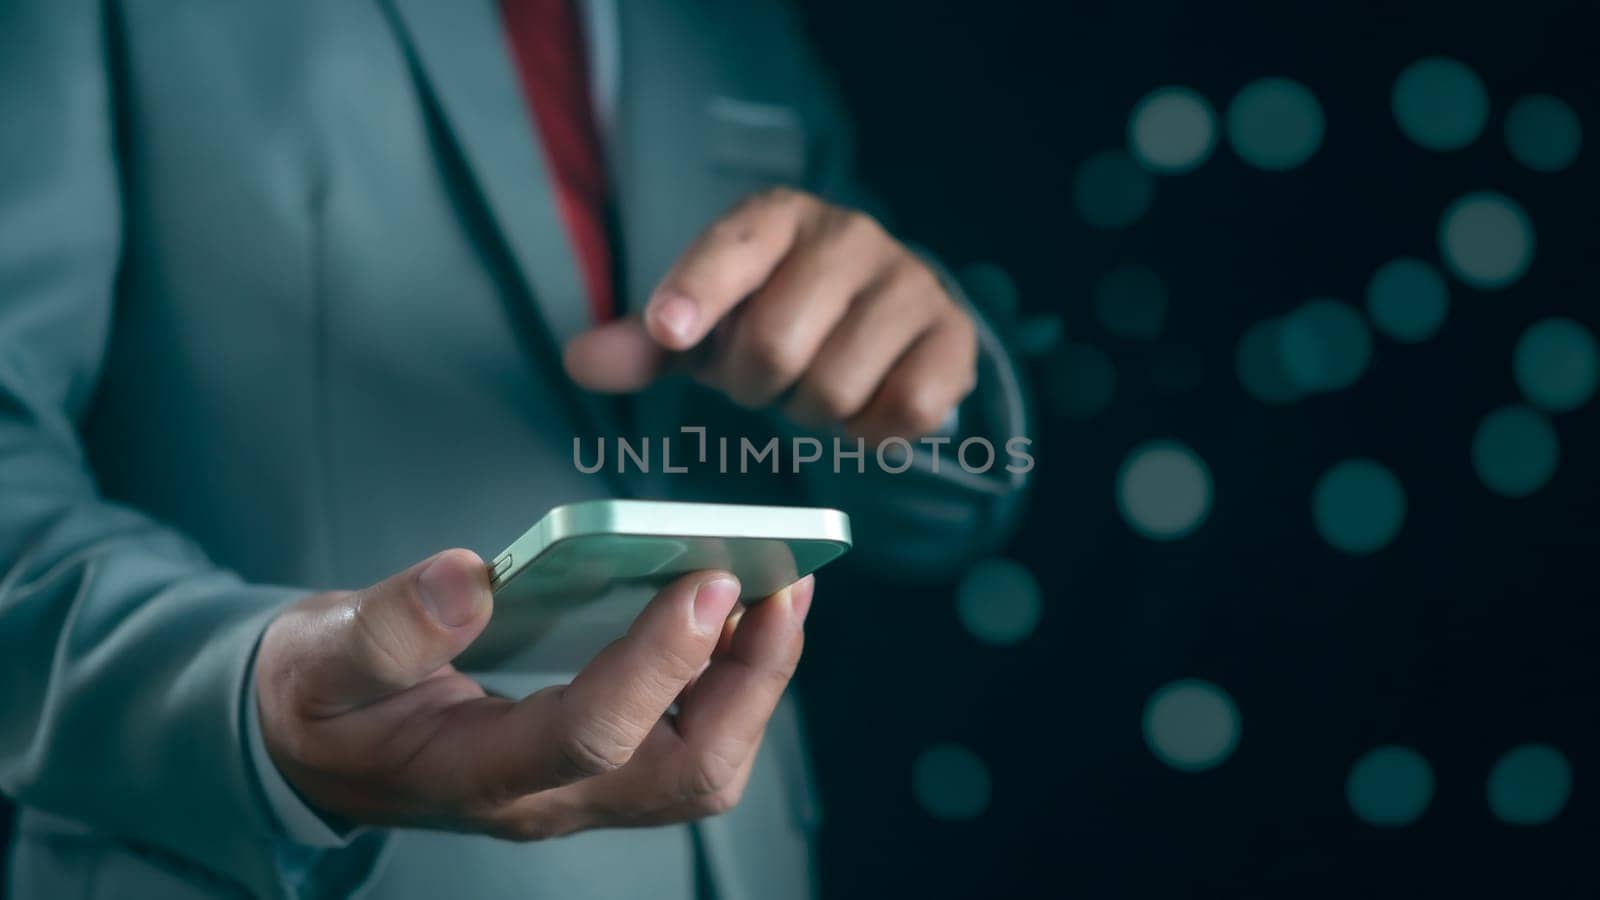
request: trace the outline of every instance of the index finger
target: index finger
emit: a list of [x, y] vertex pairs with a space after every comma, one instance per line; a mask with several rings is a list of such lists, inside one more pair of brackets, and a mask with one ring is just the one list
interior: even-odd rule
[[761, 287], [790, 249], [807, 205], [814, 201], [799, 192], [778, 189], [749, 197], [700, 234], [664, 277], [646, 306], [645, 321], [649, 335], [665, 348], [681, 352], [695, 346], [744, 299]]
[[726, 649], [715, 658], [684, 699], [677, 718], [678, 729], [698, 761], [697, 780], [704, 786], [723, 787], [754, 753], [769, 720], [795, 672], [803, 647], [803, 624], [813, 599], [815, 580], [810, 575], [746, 610]]
[[567, 686], [547, 689], [497, 711], [493, 733], [477, 733], [478, 753], [488, 757], [482, 774], [496, 795], [531, 793], [613, 770], [625, 764], [689, 681], [699, 673], [718, 642], [724, 623], [741, 592], [736, 578], [724, 572], [699, 572], [680, 578], [659, 593], [636, 618], [626, 634], [599, 652]]

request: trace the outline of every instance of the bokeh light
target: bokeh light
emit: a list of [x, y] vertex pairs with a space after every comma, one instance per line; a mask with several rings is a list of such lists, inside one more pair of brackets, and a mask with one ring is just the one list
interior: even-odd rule
[[1570, 763], [1561, 751], [1547, 744], [1531, 743], [1513, 747], [1493, 765], [1487, 780], [1487, 802], [1492, 813], [1504, 823], [1516, 825], [1540, 825], [1554, 819], [1565, 807], [1571, 791], [1572, 777]]
[[1434, 795], [1434, 776], [1430, 765], [1417, 751], [1406, 747], [1389, 745], [1376, 748], [1361, 757], [1352, 768], [1346, 783], [1346, 797], [1355, 815], [1368, 824], [1380, 827], [1397, 827], [1411, 824], [1425, 812]]
[[1005, 558], [991, 558], [979, 562], [966, 572], [957, 590], [957, 613], [962, 625], [978, 640], [988, 644], [1003, 646], [1015, 644], [1033, 634], [1040, 617], [1042, 608], [1040, 588], [1031, 571], [1020, 563]]
[[1316, 299], [1306, 303], [1283, 318], [1278, 337], [1283, 370], [1297, 389], [1304, 392], [1340, 390], [1353, 384], [1367, 367], [1372, 355], [1372, 340], [1364, 320], [1351, 305], [1329, 299]]
[[1161, 174], [1178, 174], [1192, 171], [1211, 156], [1216, 140], [1215, 115], [1209, 103], [1197, 92], [1185, 87], [1170, 86], [1151, 91], [1136, 104], [1130, 116], [1128, 127], [1128, 144], [1134, 158], [1148, 169]]
[[1228, 139], [1236, 154], [1249, 164], [1270, 171], [1283, 171], [1302, 165], [1317, 151], [1323, 139], [1325, 126], [1322, 110], [1314, 94], [1302, 84], [1286, 78], [1268, 77], [1248, 83], [1235, 95], [1226, 112], [1226, 128]]
[[1439, 228], [1439, 239], [1441, 254], [1447, 266], [1462, 281], [1477, 288], [1489, 290], [1506, 287], [1522, 276], [1531, 262], [1535, 245], [1535, 236], [1531, 221], [1517, 202], [1502, 194], [1486, 191], [1469, 194], [1455, 201], [1443, 214]]
[[1522, 406], [1507, 406], [1491, 412], [1479, 424], [1472, 440], [1471, 453], [1474, 468], [1482, 481], [1492, 492], [1511, 498], [1525, 497], [1543, 487], [1553, 476], [1559, 460], [1559, 441], [1549, 422], [1538, 412]]
[[1407, 503], [1402, 485], [1389, 469], [1371, 459], [1357, 458], [1343, 461], [1330, 468], [1318, 480], [1312, 493], [1312, 512], [1314, 525], [1324, 540], [1337, 549], [1353, 555], [1366, 555], [1387, 546], [1397, 535], [1405, 518]]
[[1136, 164], [1125, 153], [1110, 151], [1092, 156], [1080, 165], [1074, 183], [1074, 196], [1076, 208], [1086, 223], [1098, 228], [1120, 228], [1128, 226], [1143, 216], [1150, 206], [1154, 192], [1154, 177]]
[[1512, 105], [1505, 118], [1505, 140], [1512, 157], [1529, 169], [1539, 172], [1557, 172], [1567, 168], [1575, 161], [1582, 145], [1582, 130], [1579, 118], [1565, 101], [1551, 95], [1535, 94], [1521, 98]]
[[1107, 331], [1119, 337], [1138, 339], [1153, 339], [1159, 336], [1165, 320], [1168, 291], [1159, 275], [1147, 267], [1134, 264], [1119, 267], [1107, 273], [1097, 283], [1093, 292], [1093, 302], [1096, 314]]
[[962, 267], [959, 278], [962, 286], [969, 294], [974, 302], [982, 308], [997, 314], [999, 318], [1008, 320], [1016, 317], [1019, 306], [1019, 293], [1013, 278], [1002, 266], [987, 262], [979, 262]]
[[956, 744], [940, 744], [929, 748], [919, 755], [912, 767], [913, 791], [919, 803], [932, 817], [952, 821], [972, 819], [984, 812], [990, 802], [991, 786], [988, 770], [981, 759], [969, 749]]
[[1071, 419], [1088, 418], [1104, 410], [1112, 398], [1115, 389], [1116, 371], [1109, 357], [1099, 349], [1087, 344], [1068, 342], [1046, 357], [1042, 365], [1043, 401], [1056, 413]]
[[1534, 323], [1519, 338], [1513, 354], [1513, 373], [1517, 383], [1531, 404], [1551, 412], [1571, 411], [1588, 402], [1594, 395], [1600, 374], [1600, 351], [1592, 334], [1580, 323], [1566, 317], [1552, 317]]
[[1393, 340], [1405, 343], [1415, 343], [1432, 338], [1443, 324], [1449, 305], [1448, 288], [1444, 279], [1432, 266], [1418, 259], [1403, 257], [1386, 263], [1375, 271], [1366, 289], [1366, 307], [1375, 328]]
[[1176, 441], [1159, 440], [1142, 444], [1131, 451], [1118, 472], [1116, 486], [1117, 503], [1122, 516], [1139, 535], [1156, 540], [1174, 540], [1192, 533], [1206, 518], [1212, 502], [1212, 483], [1210, 473], [1202, 460], [1193, 450]]
[[1242, 385], [1249, 394], [1264, 404], [1275, 405], [1290, 403], [1302, 396], [1303, 392], [1285, 370], [1281, 349], [1281, 337], [1282, 319], [1268, 318], [1253, 325], [1240, 337], [1236, 356], [1236, 372]]
[[1239, 713], [1231, 697], [1217, 685], [1205, 680], [1189, 678], [1171, 682], [1154, 692], [1145, 707], [1142, 725], [1147, 745], [1162, 763], [1183, 771], [1202, 771], [1219, 765], [1231, 755], [1239, 742], [1241, 725]]
[[1470, 68], [1458, 60], [1437, 56], [1420, 59], [1402, 71], [1396, 80], [1391, 97], [1392, 110], [1402, 132], [1420, 147], [1436, 151], [1448, 151], [1460, 149], [1472, 143], [1483, 131], [1489, 117], [1489, 98], [1482, 79]]
[[1018, 354], [1027, 358], [1041, 357], [1049, 353], [1060, 344], [1064, 335], [1064, 324], [1060, 316], [1049, 314], [1025, 317], [1017, 323], [1011, 335], [1012, 343]]

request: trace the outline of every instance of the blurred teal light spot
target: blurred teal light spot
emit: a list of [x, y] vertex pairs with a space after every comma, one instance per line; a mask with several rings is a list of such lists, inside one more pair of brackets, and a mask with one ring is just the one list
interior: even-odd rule
[[1009, 273], [1002, 267], [994, 263], [980, 262], [968, 265], [961, 270], [959, 280], [974, 302], [985, 310], [995, 313], [1002, 319], [1014, 318], [1019, 308], [1018, 289]]
[[1376, 329], [1396, 341], [1410, 343], [1424, 341], [1435, 335], [1443, 323], [1449, 304], [1448, 289], [1443, 277], [1431, 266], [1420, 260], [1402, 257], [1391, 261], [1378, 268], [1369, 282], [1366, 293], [1367, 310]]
[[1506, 287], [1522, 276], [1531, 262], [1536, 239], [1531, 221], [1516, 201], [1502, 194], [1486, 191], [1469, 194], [1455, 201], [1443, 214], [1439, 228], [1440, 251], [1446, 264], [1456, 276], [1469, 285], [1486, 290]]
[[1115, 269], [1103, 276], [1094, 288], [1093, 299], [1096, 314], [1108, 332], [1120, 337], [1139, 339], [1152, 339], [1160, 335], [1164, 322], [1167, 302], [1166, 287], [1158, 274], [1143, 265], [1127, 265]]
[[1544, 486], [1554, 474], [1559, 460], [1559, 443], [1554, 430], [1542, 415], [1526, 407], [1508, 406], [1493, 411], [1482, 420], [1475, 433], [1471, 447], [1473, 465], [1480, 478], [1491, 491], [1507, 497], [1518, 498], [1527, 496]]
[[1305, 163], [1316, 151], [1322, 142], [1325, 126], [1321, 107], [1312, 92], [1300, 83], [1286, 78], [1268, 77], [1249, 83], [1236, 94], [1226, 111], [1226, 132], [1234, 151], [1249, 164], [1271, 171], [1289, 170]]
[[1129, 453], [1117, 476], [1117, 502], [1122, 515], [1134, 531], [1145, 537], [1158, 540], [1174, 540], [1188, 535], [1202, 523], [1209, 511], [1212, 501], [1212, 485], [1210, 473], [1202, 460], [1193, 450], [1176, 441], [1159, 440], [1142, 444]]
[[1398, 746], [1381, 746], [1365, 754], [1353, 766], [1346, 784], [1346, 797], [1355, 815], [1368, 824], [1381, 827], [1396, 827], [1412, 824], [1426, 811], [1434, 792], [1434, 779], [1431, 767], [1421, 755], [1410, 748]]
[[1230, 756], [1238, 744], [1241, 729], [1240, 716], [1232, 699], [1218, 686], [1204, 679], [1179, 679], [1160, 688], [1148, 700], [1143, 717], [1143, 731], [1148, 747], [1164, 764], [1183, 771], [1202, 771], [1219, 765]]
[[1569, 798], [1572, 782], [1571, 768], [1565, 755], [1551, 745], [1534, 743], [1517, 746], [1507, 752], [1494, 765], [1487, 780], [1487, 802], [1493, 814], [1505, 823], [1515, 825], [1537, 825], [1549, 822], [1561, 812]]
[[1141, 218], [1151, 205], [1154, 191], [1154, 178], [1121, 152], [1109, 151], [1094, 155], [1080, 165], [1074, 183], [1074, 198], [1079, 215], [1091, 226], [1107, 229], [1126, 227]]
[[1135, 105], [1128, 124], [1128, 143], [1133, 156], [1148, 169], [1161, 174], [1179, 174], [1191, 171], [1209, 158], [1216, 141], [1215, 116], [1209, 103], [1198, 93], [1186, 87], [1170, 86], [1151, 91]]
[[1236, 371], [1242, 385], [1249, 394], [1264, 404], [1275, 405], [1290, 403], [1302, 396], [1303, 392], [1290, 377], [1285, 368], [1280, 350], [1282, 319], [1270, 318], [1252, 325], [1240, 338], [1236, 356]]
[[968, 632], [984, 643], [1003, 646], [1017, 643], [1033, 633], [1041, 615], [1041, 593], [1037, 582], [1028, 568], [1012, 560], [1000, 558], [990, 558], [977, 563], [964, 576], [957, 590], [957, 610], [959, 619]]
[[971, 819], [981, 814], [989, 804], [991, 792], [990, 778], [984, 763], [970, 750], [957, 744], [942, 744], [928, 748], [914, 761], [912, 773], [913, 790], [919, 802], [927, 812], [935, 818], [954, 821]]
[[1045, 314], [1025, 318], [1017, 323], [1012, 336], [1013, 342], [1019, 355], [1028, 358], [1042, 357], [1060, 344], [1064, 333], [1064, 324], [1060, 316]]
[[1582, 406], [1594, 396], [1600, 373], [1600, 351], [1592, 334], [1581, 324], [1569, 318], [1553, 317], [1536, 322], [1525, 331], [1516, 344], [1513, 359], [1514, 378], [1531, 404], [1551, 412], [1567, 412]]
[[1045, 358], [1043, 366], [1044, 402], [1057, 413], [1071, 419], [1088, 418], [1104, 410], [1108, 405], [1114, 393], [1116, 378], [1115, 369], [1108, 355], [1093, 346], [1079, 343], [1067, 343]]
[[1489, 98], [1482, 79], [1471, 69], [1459, 61], [1444, 57], [1428, 57], [1414, 63], [1401, 72], [1395, 83], [1391, 97], [1392, 109], [1401, 131], [1411, 140], [1426, 149], [1437, 151], [1457, 150], [1471, 144], [1482, 132], [1489, 117]]
[[1327, 299], [1317, 299], [1308, 302], [1284, 317], [1279, 334], [1279, 351], [1284, 372], [1301, 392], [1340, 390], [1353, 384], [1367, 367], [1372, 353], [1372, 341], [1365, 322], [1356, 310], [1347, 304]]
[[1389, 469], [1371, 459], [1351, 459], [1336, 464], [1319, 478], [1313, 490], [1312, 503], [1313, 520], [1318, 533], [1334, 548], [1353, 555], [1365, 555], [1376, 551], [1389, 544], [1398, 533], [1404, 520], [1407, 503], [1402, 485]]
[[1511, 155], [1524, 166], [1538, 172], [1557, 172], [1570, 166], [1578, 155], [1582, 142], [1582, 128], [1577, 115], [1566, 102], [1550, 95], [1536, 94], [1520, 98], [1508, 111], [1505, 122], [1505, 139]]

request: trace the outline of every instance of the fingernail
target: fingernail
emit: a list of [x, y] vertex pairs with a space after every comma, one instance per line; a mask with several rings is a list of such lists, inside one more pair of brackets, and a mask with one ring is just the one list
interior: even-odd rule
[[740, 584], [730, 576], [719, 576], [701, 584], [698, 588], [694, 600], [694, 615], [697, 627], [704, 632], [719, 632], [740, 595]]
[[683, 294], [675, 292], [669, 292], [662, 295], [651, 305], [650, 314], [656, 326], [675, 342], [681, 348], [690, 341], [699, 317], [698, 309], [693, 300]]
[[418, 588], [422, 602], [432, 616], [446, 627], [455, 628], [470, 623], [476, 615], [480, 600], [481, 587], [466, 568], [451, 561], [447, 553], [433, 560], [418, 576]]

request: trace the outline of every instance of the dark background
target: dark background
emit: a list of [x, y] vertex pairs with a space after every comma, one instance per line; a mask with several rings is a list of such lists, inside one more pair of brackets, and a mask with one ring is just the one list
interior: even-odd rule
[[[857, 118], [865, 174], [895, 211], [903, 232], [957, 264], [992, 260], [1014, 274], [1025, 313], [1061, 315], [1068, 337], [1109, 353], [1118, 376], [1109, 408], [1085, 420], [1042, 414], [1036, 494], [1023, 531], [1005, 553], [1030, 567], [1043, 588], [1044, 614], [1032, 637], [1005, 649], [978, 643], [959, 625], [950, 588], [920, 594], [886, 583], [817, 604], [801, 680], [824, 795], [823, 882], [827, 896], [1599, 896], [1595, 663], [1600, 464], [1596, 402], [1553, 418], [1562, 457], [1551, 483], [1520, 501], [1492, 494], [1475, 474], [1467, 447], [1487, 411], [1522, 399], [1511, 374], [1511, 347], [1529, 323], [1557, 313], [1600, 327], [1595, 14], [1582, 4], [1077, 2], [1065, 4], [810, 1], [805, 15]], [[1455, 197], [1482, 188], [1516, 197], [1534, 221], [1538, 244], [1530, 271], [1508, 290], [1481, 293], [1450, 278], [1451, 308], [1437, 337], [1413, 346], [1375, 337], [1373, 364], [1350, 390], [1267, 407], [1242, 390], [1233, 363], [1242, 330], [1318, 295], [1360, 303], [1372, 270], [1400, 254], [1439, 264], [1438, 215]], [[1124, 146], [1129, 111], [1147, 91], [1172, 83], [1197, 89], [1220, 112], [1240, 86], [1266, 74], [1292, 77], [1316, 93], [1327, 122], [1325, 141], [1306, 166], [1276, 174], [1246, 166], [1224, 142], [1195, 173], [1159, 178], [1151, 211], [1124, 231], [1091, 229], [1073, 211], [1072, 175], [1086, 156]], [[1115, 508], [1112, 479], [1130, 448], [1155, 437], [1182, 440], [1207, 462], [1216, 488], [1212, 512], [1192, 537], [1167, 543], [1136, 537]], [[1492, 118], [1473, 145], [1451, 154], [1426, 151], [1402, 136], [1389, 106], [1395, 76], [1412, 61], [1439, 53], [1466, 62], [1488, 85]], [[1332, 464], [1355, 455], [1380, 459], [1404, 484], [1409, 508], [1397, 539], [1367, 558], [1335, 552], [1312, 527], [1311, 485]], [[1143, 743], [1144, 703], [1160, 685], [1191, 675], [1223, 686], [1239, 707], [1243, 739], [1226, 763], [1200, 774], [1166, 768]], [[1416, 824], [1380, 830], [1356, 819], [1343, 793], [1352, 762], [1377, 744], [1413, 746], [1432, 764], [1436, 794]], [[1485, 778], [1499, 755], [1521, 742], [1549, 742], [1571, 761], [1574, 785], [1566, 809], [1547, 825], [1516, 827], [1497, 821], [1485, 803]], [[1571, 104], [1588, 131], [1576, 164], [1560, 174], [1535, 174], [1512, 160], [1501, 135], [1506, 107], [1527, 92], [1553, 93]], [[968, 822], [938, 821], [919, 807], [909, 774], [920, 751], [946, 741], [969, 747], [986, 763], [993, 789], [988, 810]], [[1169, 287], [1167, 326], [1156, 341], [1115, 339], [1095, 319], [1090, 289], [1109, 268], [1132, 261], [1153, 267]]]

